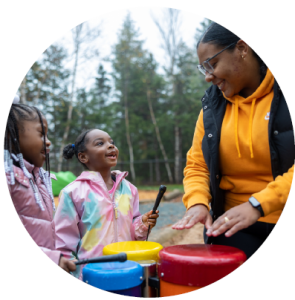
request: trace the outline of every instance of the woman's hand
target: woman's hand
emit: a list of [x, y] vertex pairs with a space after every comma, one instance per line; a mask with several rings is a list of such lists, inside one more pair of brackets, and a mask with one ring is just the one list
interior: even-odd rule
[[196, 224], [200, 222], [205, 225], [207, 229], [211, 227], [212, 223], [212, 218], [206, 206], [202, 204], [198, 204], [194, 206], [193, 206], [187, 210], [183, 218], [172, 226], [172, 229], [182, 230], [184, 229], [188, 229], [192, 227]]
[[160, 216], [158, 215], [159, 211], [157, 209], [156, 214], [152, 214], [153, 212], [152, 210], [148, 212], [143, 215], [142, 216], [142, 221], [145, 226], [148, 227], [150, 226], [150, 230], [151, 229], [156, 225], [157, 219]]
[[212, 227], [206, 231], [207, 236], [217, 236], [227, 231], [225, 234], [226, 238], [231, 236], [240, 230], [248, 227], [256, 222], [261, 216], [260, 212], [255, 208], [248, 202], [247, 202], [230, 209], [221, 216], [213, 223]]
[[72, 272], [76, 270], [76, 266], [73, 260], [69, 260], [62, 256], [60, 259], [59, 264], [60, 267], [64, 270], [69, 273], [70, 272]]

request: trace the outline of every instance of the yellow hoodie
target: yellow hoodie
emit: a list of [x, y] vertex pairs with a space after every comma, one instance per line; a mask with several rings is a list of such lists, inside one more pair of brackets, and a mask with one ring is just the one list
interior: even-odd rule
[[[222, 125], [219, 149], [220, 167], [222, 176], [220, 184], [220, 188], [225, 190], [225, 205], [224, 209], [228, 210], [233, 207], [243, 203], [253, 196], [261, 203], [265, 216], [259, 219], [259, 221], [270, 223], [276, 223], [282, 211], [288, 196], [292, 182], [294, 166], [286, 173], [282, 176], [278, 176], [274, 181], [272, 175], [268, 133], [269, 114], [272, 100], [274, 95], [273, 91], [274, 79], [272, 73], [268, 70], [266, 76], [261, 84], [253, 94], [246, 98], [236, 95], [231, 98], [226, 98], [228, 101]], [[197, 123], [192, 146], [187, 155], [187, 165], [184, 171], [184, 182], [185, 194], [183, 198], [184, 205], [188, 208], [196, 204], [205, 204], [209, 209], [209, 203], [211, 199], [209, 187], [209, 172], [203, 156], [201, 144], [204, 136], [203, 113], [201, 110]]]

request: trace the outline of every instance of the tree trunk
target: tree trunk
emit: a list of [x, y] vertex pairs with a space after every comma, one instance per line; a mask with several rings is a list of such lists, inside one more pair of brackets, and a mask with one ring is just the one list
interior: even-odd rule
[[158, 151], [158, 144], [157, 140], [154, 139], [153, 141], [153, 145], [155, 152], [155, 175], [156, 179], [155, 180], [157, 184], [161, 184], [161, 176], [159, 164]]
[[175, 125], [174, 129], [175, 131], [175, 153], [174, 170], [175, 182], [177, 183], [181, 183], [182, 179], [181, 173], [182, 171], [182, 165], [181, 161], [182, 157], [181, 150], [181, 130], [178, 125]]
[[158, 156], [156, 155], [155, 167], [156, 179], [157, 184], [161, 184], [161, 175], [159, 163]]
[[67, 116], [67, 123], [63, 136], [60, 147], [58, 162], [58, 166], [57, 171], [59, 172], [61, 171], [63, 154], [63, 149], [65, 145], [66, 140], [67, 140], [70, 127], [70, 123], [72, 118], [73, 103], [75, 86], [76, 74], [78, 62], [79, 50], [81, 42], [80, 40], [80, 36], [83, 24], [81, 24], [76, 27], [76, 35], [74, 40], [75, 44], [75, 61], [73, 71], [73, 76], [71, 86], [71, 90], [68, 113]]
[[21, 95], [20, 99], [20, 103], [26, 104], [27, 103], [26, 98], [26, 76], [25, 76], [21, 84], [20, 91]]
[[127, 79], [125, 80], [124, 93], [125, 112], [125, 118], [126, 136], [127, 142], [129, 150], [130, 164], [130, 169], [131, 175], [133, 182], [135, 181], [136, 177], [134, 167], [134, 160], [133, 149], [130, 136], [129, 126], [129, 122], [128, 103], [127, 90], [128, 86]]
[[170, 183], [173, 183], [173, 179], [167, 156], [162, 142], [158, 126], [157, 125], [156, 118], [155, 118], [152, 106], [151, 99], [151, 93], [149, 89], [147, 89], [147, 97], [150, 113], [153, 124], [155, 128], [156, 136], [163, 156], [165, 160], [165, 165]]

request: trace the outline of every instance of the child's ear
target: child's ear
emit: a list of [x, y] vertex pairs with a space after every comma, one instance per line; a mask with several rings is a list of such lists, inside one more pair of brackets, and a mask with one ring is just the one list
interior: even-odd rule
[[87, 154], [82, 152], [81, 151], [78, 155], [78, 158], [80, 162], [84, 164], [88, 163], [88, 159], [89, 161]]

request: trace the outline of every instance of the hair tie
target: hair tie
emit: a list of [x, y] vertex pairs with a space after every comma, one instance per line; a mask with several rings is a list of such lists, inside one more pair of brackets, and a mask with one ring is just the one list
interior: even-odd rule
[[75, 144], [72, 144], [72, 148], [75, 149]]

